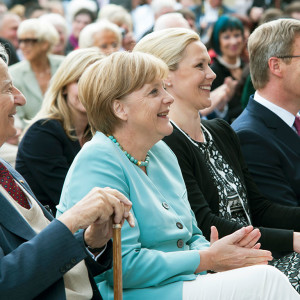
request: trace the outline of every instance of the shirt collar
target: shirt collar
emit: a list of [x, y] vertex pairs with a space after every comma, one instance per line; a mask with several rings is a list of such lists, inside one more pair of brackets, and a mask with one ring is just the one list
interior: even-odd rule
[[267, 108], [279, 117], [290, 127], [292, 127], [294, 123], [295, 119], [295, 116], [291, 113], [284, 109], [278, 106], [264, 98], [256, 91], [254, 95], [254, 100], [260, 104]]

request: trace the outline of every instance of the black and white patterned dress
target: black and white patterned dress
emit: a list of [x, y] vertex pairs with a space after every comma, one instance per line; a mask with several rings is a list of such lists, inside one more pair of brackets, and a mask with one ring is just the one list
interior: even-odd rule
[[[234, 172], [217, 148], [211, 135], [207, 129], [201, 124], [204, 137], [204, 142], [198, 142], [192, 139], [175, 124], [176, 127], [189, 139], [191, 143], [198, 147], [205, 158], [205, 162], [214, 181], [218, 191], [219, 199], [219, 216], [227, 220], [234, 221], [246, 226], [251, 224], [248, 202], [246, 192], [246, 188], [238, 176]], [[284, 273], [289, 279], [294, 288], [300, 293], [300, 254], [294, 252], [275, 260], [269, 263], [274, 266]]]

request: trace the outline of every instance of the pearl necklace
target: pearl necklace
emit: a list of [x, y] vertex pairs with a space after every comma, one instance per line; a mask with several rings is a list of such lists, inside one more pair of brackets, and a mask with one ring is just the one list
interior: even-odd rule
[[139, 167], [146, 167], [148, 166], [150, 157], [149, 157], [148, 153], [147, 153], [145, 161], [141, 161], [136, 159], [132, 156], [126, 151], [122, 148], [122, 147], [118, 142], [115, 137], [111, 135], [107, 135], [110, 140], [112, 141], [120, 148], [130, 161]]

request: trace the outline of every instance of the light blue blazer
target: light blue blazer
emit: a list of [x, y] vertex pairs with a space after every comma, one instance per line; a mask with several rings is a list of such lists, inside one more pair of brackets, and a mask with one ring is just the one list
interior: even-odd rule
[[[160, 141], [149, 150], [150, 161], [147, 170], [148, 176], [128, 159], [116, 144], [98, 131], [91, 141], [86, 143], [75, 159], [67, 175], [63, 189], [60, 202], [57, 207], [59, 215], [75, 204], [94, 187], [109, 187], [117, 189], [130, 199], [133, 203], [132, 212], [135, 218], [136, 227], [132, 228], [125, 222], [122, 228], [122, 244], [123, 294], [124, 300], [147, 299], [182, 299], [182, 282], [196, 279], [195, 271], [200, 262], [199, 249], [204, 249], [210, 246], [198, 228], [187, 198], [187, 192], [176, 157], [164, 142]], [[96, 279], [103, 299], [113, 299], [113, 273], [111, 269]]]

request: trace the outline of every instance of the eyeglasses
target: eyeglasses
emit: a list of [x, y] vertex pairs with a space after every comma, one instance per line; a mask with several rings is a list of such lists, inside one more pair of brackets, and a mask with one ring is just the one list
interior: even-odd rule
[[284, 56], [276, 56], [276, 57], [281, 59], [290, 58], [295, 58], [300, 57], [300, 55], [288, 55]]
[[26, 45], [32, 45], [38, 42], [40, 40], [33, 38], [26, 38], [24, 39], [18, 39], [19, 44], [24, 43]]

